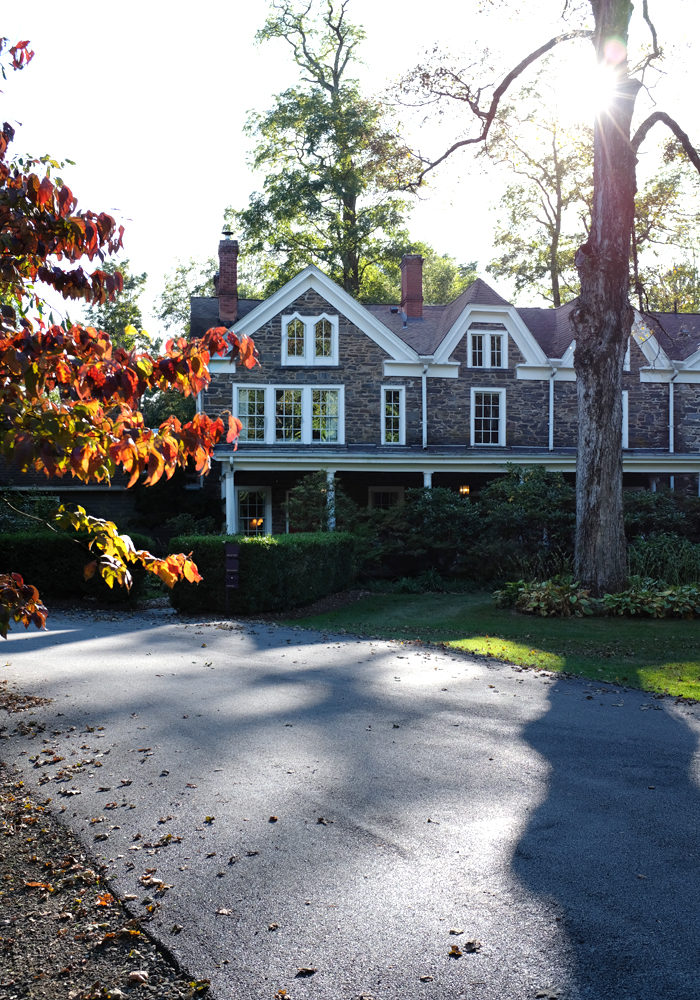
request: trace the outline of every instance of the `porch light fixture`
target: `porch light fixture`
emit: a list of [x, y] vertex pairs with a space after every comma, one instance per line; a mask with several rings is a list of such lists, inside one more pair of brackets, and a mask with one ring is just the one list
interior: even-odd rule
[[460, 495], [464, 496], [468, 496], [470, 493], [470, 487], [467, 483], [459, 487], [459, 491]]

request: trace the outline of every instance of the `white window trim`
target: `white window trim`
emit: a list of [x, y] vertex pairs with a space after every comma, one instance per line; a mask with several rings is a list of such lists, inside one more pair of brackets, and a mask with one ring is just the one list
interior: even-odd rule
[[241, 391], [256, 390], [262, 390], [265, 392], [264, 405], [264, 441], [255, 438], [251, 439], [243, 437], [242, 431], [238, 439], [239, 443], [254, 444], [260, 444], [267, 440], [268, 435], [269, 413], [269, 403], [267, 393], [268, 386], [257, 383], [255, 384], [242, 384], [233, 386], [233, 414], [240, 419], [240, 407], [239, 394]]
[[[265, 433], [264, 440], [238, 438], [241, 445], [277, 445], [286, 447], [298, 445], [324, 446], [345, 445], [345, 408], [344, 385], [330, 384], [297, 385], [289, 384], [262, 385], [258, 384], [241, 384], [234, 386], [233, 412], [238, 415], [239, 411], [239, 400], [238, 395], [241, 390], [263, 389], [265, 393], [264, 406], [264, 421]], [[313, 440], [312, 432], [313, 400], [312, 394], [313, 390], [329, 390], [338, 392], [338, 440], [328, 442]], [[297, 441], [285, 441], [276, 439], [276, 394], [277, 390], [301, 390], [302, 438]]]
[[[325, 313], [313, 316], [304, 316], [296, 312], [291, 314], [286, 314], [281, 317], [281, 364], [285, 366], [311, 366], [315, 367], [334, 366], [339, 365], [338, 331], [339, 327], [338, 316]], [[331, 356], [316, 357], [314, 353], [315, 341], [315, 324], [322, 320], [327, 320], [331, 325]], [[294, 319], [302, 322], [304, 326], [304, 355], [295, 356], [288, 356], [288, 342], [287, 327]]]
[[[405, 398], [405, 385], [381, 385], [380, 404], [381, 438], [381, 445], [398, 446], [405, 445], [406, 439]], [[386, 438], [385, 403], [387, 391], [399, 391], [399, 442], [387, 442]]]
[[[504, 447], [506, 443], [506, 389], [502, 388], [485, 386], [481, 387], [477, 386], [470, 389], [470, 447]], [[475, 442], [475, 394], [482, 393], [496, 394], [500, 397], [499, 408], [499, 417], [498, 440], [497, 444], [484, 442]]]
[[261, 492], [265, 494], [265, 507], [263, 531], [263, 535], [271, 535], [272, 531], [272, 512], [271, 489], [269, 486], [254, 485], [234, 485], [235, 530], [234, 533], [238, 534], [242, 534], [240, 520], [239, 497], [239, 492]]
[[629, 390], [623, 390], [621, 396], [622, 394], [622, 449], [629, 449]]
[[[491, 336], [499, 336], [502, 338], [501, 365], [493, 370], [499, 370], [508, 369], [508, 344], [509, 338], [507, 330], [483, 330], [470, 328], [467, 332], [468, 360], [468, 367], [479, 370], [492, 368], [491, 361], [491, 345], [490, 340]], [[475, 335], [480, 335], [484, 337], [484, 364], [477, 366], [473, 365], [472, 346], [472, 337]]]

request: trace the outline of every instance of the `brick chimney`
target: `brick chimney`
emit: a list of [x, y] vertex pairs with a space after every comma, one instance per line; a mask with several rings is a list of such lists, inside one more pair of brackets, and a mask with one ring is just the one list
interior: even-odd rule
[[422, 274], [423, 262], [422, 256], [417, 254], [411, 254], [402, 256], [401, 265], [401, 308], [407, 318], [422, 318], [423, 296]]
[[216, 288], [219, 301], [219, 318], [224, 325], [229, 326], [236, 322], [238, 311], [237, 264], [239, 247], [238, 241], [230, 239], [229, 231], [224, 231], [225, 238], [219, 242], [219, 275]]

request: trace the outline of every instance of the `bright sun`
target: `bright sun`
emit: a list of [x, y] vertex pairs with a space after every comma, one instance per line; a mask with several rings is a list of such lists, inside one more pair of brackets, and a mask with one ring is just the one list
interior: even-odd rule
[[555, 99], [557, 118], [564, 125], [593, 124], [595, 118], [609, 108], [615, 90], [615, 71], [612, 66], [596, 63], [587, 59], [584, 65], [579, 65], [577, 60], [566, 66], [555, 84]]

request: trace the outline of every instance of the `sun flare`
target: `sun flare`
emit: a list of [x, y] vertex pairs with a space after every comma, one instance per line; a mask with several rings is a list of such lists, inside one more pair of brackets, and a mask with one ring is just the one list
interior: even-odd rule
[[594, 120], [610, 108], [615, 93], [616, 83], [616, 70], [611, 64], [588, 62], [584, 67], [570, 66], [560, 75], [555, 88], [557, 119], [566, 125], [593, 124]]

